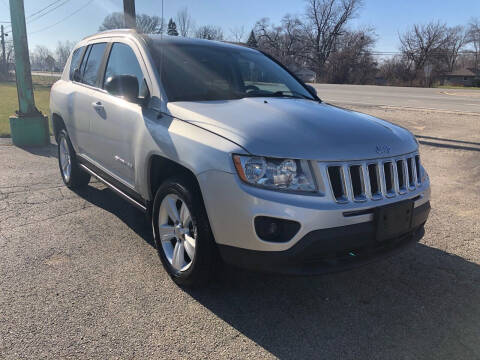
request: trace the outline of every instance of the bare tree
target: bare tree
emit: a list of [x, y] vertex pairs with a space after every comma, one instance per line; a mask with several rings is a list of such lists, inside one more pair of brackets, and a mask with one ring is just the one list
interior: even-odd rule
[[72, 42], [67, 40], [68, 41], [62, 42], [60, 41], [57, 43], [57, 47], [55, 51], [57, 65], [59, 69], [63, 69], [70, 54], [75, 44], [75, 43]]
[[[164, 20], [157, 16], [152, 16], [144, 14], [137, 14], [136, 19], [136, 27], [138, 32], [144, 33], [148, 33], [159, 34], [164, 32], [165, 27]], [[103, 31], [113, 29], [120, 29], [125, 28], [124, 21], [124, 17], [123, 13], [119, 12], [115, 12], [106, 16], [103, 21], [100, 27], [99, 26], [99, 31]]]
[[357, 30], [347, 30], [338, 38], [335, 44], [335, 49], [331, 54], [325, 66], [326, 71], [323, 77], [323, 79], [330, 83], [336, 83], [365, 84], [374, 83], [375, 76], [377, 72], [377, 64], [372, 54], [372, 51], [376, 41], [376, 36], [372, 28], [368, 28]]
[[49, 63], [49, 58], [53, 58], [51, 51], [46, 47], [45, 46], [37, 45], [34, 50], [32, 54], [30, 56], [32, 69], [37, 70], [44, 70], [42, 71], [48, 70], [50, 64]]
[[473, 18], [468, 26], [468, 43], [473, 47], [474, 63], [474, 67], [477, 72], [480, 67], [480, 18]]
[[178, 31], [181, 36], [186, 37], [193, 31], [194, 23], [188, 11], [188, 7], [184, 7], [184, 8], [178, 11], [177, 14], [176, 18], [177, 28]]
[[300, 63], [304, 62], [308, 46], [300, 19], [294, 16], [288, 15], [283, 17], [280, 25], [271, 24], [268, 18], [264, 18], [257, 22], [255, 26], [255, 31], [258, 48], [269, 53], [281, 62], [292, 69], [300, 65]]
[[346, 26], [350, 20], [356, 16], [358, 11], [362, 5], [362, 0], [307, 0], [306, 17], [308, 22], [305, 26], [305, 31], [309, 45], [312, 48], [308, 55], [308, 59], [311, 67], [317, 74], [317, 76], [321, 76], [323, 71], [324, 66], [331, 53], [337, 38], [342, 35]]
[[195, 32], [195, 37], [202, 39], [213, 40], [223, 40], [223, 32], [221, 28], [216, 26], [210, 25], [203, 25], [205, 26], [200, 26]]
[[468, 33], [463, 26], [456, 26], [447, 29], [446, 36], [446, 41], [444, 50], [445, 54], [443, 55], [445, 59], [447, 65], [447, 69], [449, 72], [453, 71], [460, 51], [462, 50], [468, 41]]
[[379, 67], [379, 72], [381, 76], [387, 81], [388, 85], [402, 86], [409, 82], [412, 77], [411, 73], [412, 71], [409, 60], [402, 55], [397, 55], [393, 57], [383, 60]]
[[233, 41], [239, 43], [243, 41], [245, 34], [245, 29], [243, 25], [242, 26], [238, 26], [230, 29], [230, 31]]
[[404, 56], [411, 61], [416, 71], [422, 70], [424, 66], [428, 63], [435, 61], [445, 48], [448, 40], [447, 32], [447, 28], [445, 24], [431, 22], [426, 25], [420, 25], [416, 24], [409, 30], [399, 37], [401, 45], [400, 49]]

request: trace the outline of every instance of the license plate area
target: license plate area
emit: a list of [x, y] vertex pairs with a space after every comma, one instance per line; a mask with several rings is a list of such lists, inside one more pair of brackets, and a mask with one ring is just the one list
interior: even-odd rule
[[380, 207], [375, 209], [376, 235], [376, 240], [380, 242], [398, 237], [403, 234], [407, 233], [411, 230], [412, 218], [414, 203], [412, 200], [408, 200]]

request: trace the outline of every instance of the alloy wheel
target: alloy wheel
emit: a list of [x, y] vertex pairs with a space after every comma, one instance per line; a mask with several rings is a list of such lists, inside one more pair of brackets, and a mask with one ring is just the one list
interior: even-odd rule
[[67, 141], [65, 137], [62, 137], [60, 142], [59, 149], [60, 165], [62, 174], [67, 184], [69, 180], [71, 175], [71, 169], [72, 165], [71, 161], [71, 157]]
[[175, 194], [169, 194], [162, 200], [159, 211], [159, 235], [162, 248], [165, 255], [171, 266], [177, 271], [185, 271], [190, 267], [195, 257], [195, 253], [197, 234], [197, 230], [193, 223], [190, 211], [185, 201]]

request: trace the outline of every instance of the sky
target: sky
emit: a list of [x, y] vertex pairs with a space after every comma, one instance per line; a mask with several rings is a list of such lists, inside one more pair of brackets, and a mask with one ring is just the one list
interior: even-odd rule
[[[364, 0], [364, 5], [359, 12], [358, 16], [351, 24], [352, 28], [374, 27], [377, 37], [376, 51], [389, 52], [398, 50], [398, 34], [403, 32], [416, 23], [425, 23], [431, 20], [440, 20], [450, 26], [467, 24], [473, 16], [480, 17], [480, 0]], [[55, 0], [24, 0], [27, 19], [27, 28], [30, 51], [37, 45], [44, 45], [54, 51], [58, 41], [77, 41], [88, 35], [95, 33], [105, 16], [112, 12], [123, 10], [123, 0], [63, 0], [56, 4], [64, 4], [43, 17], [29, 21], [30, 15], [50, 4]], [[210, 24], [222, 27], [226, 36], [231, 36], [230, 29], [244, 27], [246, 37], [257, 20], [266, 17], [278, 23], [285, 14], [303, 15], [305, 7], [305, 0], [164, 0], [164, 15], [166, 19], [174, 17], [179, 9], [187, 7], [197, 26]], [[136, 12], [161, 16], [161, 0], [136, 0]], [[0, 22], [10, 21], [8, 0], [0, 0]], [[3, 23], [8, 30], [8, 24]]]

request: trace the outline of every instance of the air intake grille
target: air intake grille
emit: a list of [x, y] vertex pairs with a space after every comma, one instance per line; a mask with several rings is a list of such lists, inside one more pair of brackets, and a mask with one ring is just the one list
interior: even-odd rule
[[421, 185], [420, 162], [419, 154], [413, 154], [403, 157], [388, 159], [380, 159], [371, 161], [336, 164], [330, 165], [326, 163], [327, 175], [333, 197], [337, 202], [342, 203], [353, 201], [359, 202], [363, 201], [394, 197], [405, 194], [409, 191], [413, 191]]

